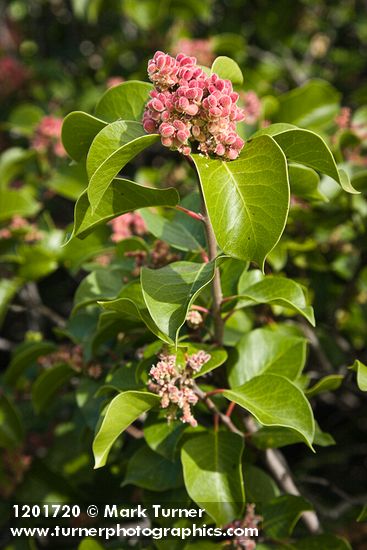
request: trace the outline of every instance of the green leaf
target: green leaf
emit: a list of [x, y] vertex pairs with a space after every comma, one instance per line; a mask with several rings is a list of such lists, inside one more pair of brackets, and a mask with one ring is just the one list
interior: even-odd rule
[[27, 367], [31, 366], [37, 359], [37, 358], [55, 351], [56, 347], [54, 343], [46, 341], [41, 342], [24, 342], [16, 349], [5, 373], [4, 379], [7, 384], [12, 385], [16, 382], [19, 377]]
[[12, 279], [1, 279], [0, 282], [0, 326], [1, 326], [5, 317], [7, 310], [8, 306], [12, 300], [15, 295], [22, 286], [22, 281], [17, 278]]
[[[308, 398], [313, 397], [321, 393], [329, 391], [333, 391], [339, 388], [343, 380], [344, 376], [342, 375], [335, 374], [333, 375], [329, 375], [321, 379], [315, 384], [310, 388], [308, 388], [305, 392]], [[367, 373], [367, 368], [366, 371]]]
[[211, 73], [217, 74], [220, 78], [229, 80], [235, 85], [241, 85], [243, 82], [243, 76], [242, 72], [240, 68], [236, 62], [230, 58], [225, 56], [220, 56], [215, 59], [212, 65], [211, 69]]
[[155, 270], [143, 267], [141, 271], [141, 282], [144, 300], [152, 318], [159, 329], [177, 344], [178, 334], [186, 319], [187, 313], [191, 305], [199, 294], [213, 279], [216, 265], [214, 261], [206, 263], [198, 263], [182, 261], [172, 263], [162, 268]]
[[146, 210], [140, 213], [145, 222], [148, 230], [157, 238], [166, 242], [178, 250], [191, 251], [197, 251], [202, 248], [200, 244], [184, 226], [178, 222], [172, 221], [156, 213], [154, 213], [148, 210]]
[[151, 449], [167, 459], [172, 461], [175, 459], [178, 443], [187, 426], [178, 420], [167, 422], [166, 416], [162, 417], [157, 416], [153, 419], [151, 414], [144, 424], [144, 435], [146, 442]]
[[86, 188], [88, 184], [87, 176], [84, 165], [80, 164], [77, 165], [74, 164], [60, 167], [57, 172], [50, 177], [47, 182], [47, 186], [61, 196], [71, 200], [76, 201], [80, 195]]
[[294, 164], [290, 163], [288, 167], [291, 191], [293, 194], [302, 199], [309, 200], [314, 200], [326, 202], [328, 200], [318, 189], [320, 178], [318, 174], [312, 168], [299, 164]]
[[240, 301], [236, 307], [246, 307], [255, 304], [268, 303], [274, 305], [278, 305], [292, 310], [304, 316], [313, 326], [315, 325], [313, 308], [307, 305], [305, 291], [299, 284], [292, 280], [285, 277], [275, 276], [264, 276], [258, 271], [252, 271], [244, 273], [240, 280], [238, 290]]
[[34, 159], [36, 153], [32, 150], [28, 150], [18, 147], [10, 147], [0, 154], [0, 188], [4, 188], [18, 176], [24, 172], [27, 167], [27, 164]]
[[81, 111], [75, 111], [65, 117], [62, 128], [62, 141], [65, 149], [72, 159], [78, 162], [87, 155], [90, 146], [94, 138], [107, 124], [106, 122]]
[[264, 521], [263, 526], [266, 535], [276, 540], [281, 540], [289, 537], [292, 533], [296, 524], [302, 515], [303, 512], [312, 510], [311, 504], [301, 497], [287, 494], [277, 497], [264, 505], [263, 510]]
[[339, 537], [329, 534], [325, 534], [321, 535], [316, 535], [304, 538], [291, 544], [290, 550], [352, 550], [352, 548], [348, 541]]
[[100, 545], [97, 541], [91, 538], [86, 538], [81, 541], [81, 542], [78, 547], [78, 550], [104, 550], [104, 547]]
[[267, 373], [253, 378], [243, 385], [232, 390], [226, 390], [222, 393], [228, 400], [233, 401], [247, 410], [262, 424], [266, 426], [282, 426], [293, 430], [299, 434], [309, 447], [313, 450], [312, 446], [315, 430], [315, 425], [312, 410], [308, 401], [300, 389], [287, 379], [278, 375]]
[[185, 485], [189, 495], [199, 506], [204, 508], [217, 524], [226, 524], [241, 516], [244, 500], [244, 489], [241, 466], [241, 460], [243, 449], [243, 439], [237, 434], [219, 431], [214, 433], [201, 434], [194, 437], [185, 442], [181, 451], [181, 457], [183, 468]]
[[141, 123], [134, 121], [124, 121], [120, 120], [109, 124], [96, 135], [90, 147], [87, 158], [87, 167], [88, 177], [91, 179], [100, 166], [109, 158], [111, 154], [115, 153], [119, 148], [140, 137], [146, 135]]
[[91, 273], [84, 278], [80, 284], [75, 294], [73, 313], [74, 315], [79, 309], [99, 300], [104, 299], [115, 299], [123, 286], [124, 286], [123, 281], [124, 271], [118, 268], [111, 268], [107, 271], [101, 268]]
[[24, 431], [20, 416], [15, 406], [10, 399], [7, 398], [3, 393], [0, 397], [0, 447], [5, 448], [13, 448], [19, 446], [22, 442], [24, 435]]
[[35, 128], [40, 121], [44, 115], [44, 111], [35, 105], [28, 103], [24, 103], [17, 106], [12, 110], [8, 120], [9, 126], [14, 133], [19, 134], [25, 136], [31, 136], [33, 133]]
[[112, 400], [108, 406], [100, 428], [93, 441], [93, 451], [95, 459], [95, 468], [99, 468], [105, 465], [110, 449], [120, 434], [142, 414], [150, 409], [160, 401], [158, 396], [147, 392], [129, 391], [118, 395]]
[[159, 329], [153, 320], [146, 306], [144, 299], [140, 282], [134, 282], [125, 287], [120, 293], [118, 298], [115, 300], [98, 303], [105, 309], [114, 311], [120, 314], [122, 319], [138, 320], [143, 322], [152, 333], [162, 340], [170, 344], [174, 342]]
[[267, 328], [260, 328], [244, 335], [238, 344], [232, 354], [228, 375], [230, 386], [233, 387], [241, 385], [257, 375], [267, 372], [278, 374], [293, 380], [297, 378], [304, 366], [306, 358], [306, 339], [301, 337], [293, 336], [282, 330], [274, 330]]
[[75, 371], [68, 364], [62, 363], [51, 368], [44, 370], [40, 376], [36, 380], [32, 387], [32, 402], [35, 410], [38, 413], [42, 412], [50, 403], [59, 389], [63, 386], [75, 375]]
[[161, 189], [155, 189], [147, 187], [125, 179], [115, 178], [112, 183], [105, 192], [93, 214], [86, 191], [79, 198], [75, 207], [73, 232], [70, 238], [77, 237], [84, 238], [95, 229], [99, 225], [105, 223], [118, 216], [134, 210], [151, 206], [175, 206], [179, 201], [179, 196], [175, 188]]
[[58, 265], [57, 251], [50, 250], [40, 244], [37, 244], [31, 247], [25, 244], [18, 247], [18, 256], [20, 261], [19, 276], [24, 279], [30, 281], [35, 281], [48, 275], [57, 269]]
[[[264, 426], [253, 434], [251, 439], [253, 443], [258, 449], [265, 450], [269, 448], [278, 448], [298, 443], [302, 440], [301, 436], [292, 429], [281, 427], [274, 427]], [[335, 442], [331, 435], [322, 431], [315, 421], [315, 429], [314, 444], [323, 447], [334, 445]]]
[[269, 475], [259, 468], [250, 464], [244, 464], [243, 470], [245, 487], [246, 498], [246, 502], [257, 503], [263, 506], [268, 501], [279, 495], [279, 490], [275, 482]]
[[90, 180], [88, 188], [88, 198], [93, 211], [96, 209], [103, 198], [105, 192], [111, 183], [126, 164], [142, 151], [157, 141], [159, 136], [156, 134], [146, 135], [141, 124], [131, 121], [117, 121], [105, 127], [94, 139], [89, 150], [87, 161], [87, 169]]
[[128, 120], [132, 120], [141, 122], [145, 106], [149, 98], [149, 93], [153, 88], [152, 84], [144, 82], [131, 80], [127, 82], [122, 83], [107, 90], [99, 101], [96, 107], [96, 116], [111, 123], [117, 119]]
[[304, 127], [317, 128], [321, 128], [333, 122], [335, 117], [339, 111], [341, 94], [333, 87], [328, 82], [314, 79], [308, 82], [302, 86], [292, 90], [278, 97], [279, 105], [279, 109], [274, 120], [277, 122], [285, 122], [290, 123]]
[[182, 468], [179, 461], [173, 462], [154, 452], [149, 447], [144, 446], [135, 453], [129, 461], [127, 468], [126, 475], [123, 481], [122, 486], [130, 484], [149, 490], [162, 492], [171, 489], [177, 489], [183, 485]]
[[0, 189], [0, 222], [7, 220], [9, 220], [16, 215], [26, 217], [34, 216], [40, 210], [41, 204], [34, 199], [33, 195], [28, 188], [23, 188], [22, 190], [6, 189]]
[[289, 188], [286, 159], [281, 149], [271, 137], [264, 136], [247, 143], [238, 159], [230, 162], [209, 159], [199, 155], [191, 155], [198, 172], [207, 210], [219, 245], [224, 252], [238, 259], [254, 261], [262, 268], [266, 257], [279, 240], [284, 229], [289, 209]]
[[367, 503], [362, 509], [359, 515], [358, 516], [357, 520], [358, 522], [362, 522], [367, 521]]
[[357, 384], [360, 390], [365, 391], [367, 391], [367, 366], [362, 363], [361, 361], [357, 360], [355, 360], [354, 364], [350, 367], [349, 368], [353, 370], [357, 373]]
[[260, 130], [252, 137], [255, 138], [266, 135], [270, 136], [276, 141], [283, 151], [285, 155], [290, 161], [301, 164], [327, 175], [336, 181], [346, 192], [358, 194], [351, 184], [348, 176], [344, 170], [338, 169], [334, 158], [329, 148], [321, 136], [310, 130], [302, 129], [295, 126], [279, 123]]

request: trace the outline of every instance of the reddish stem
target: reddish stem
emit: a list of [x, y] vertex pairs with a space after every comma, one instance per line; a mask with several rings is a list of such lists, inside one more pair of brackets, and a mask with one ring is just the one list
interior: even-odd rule
[[206, 308], [202, 306], [196, 305], [192, 305], [191, 308], [192, 309], [203, 312], [204, 313], [208, 314], [210, 313], [209, 309]]
[[217, 432], [219, 427], [219, 416], [218, 414], [214, 414], [214, 431]]
[[226, 390], [224, 389], [216, 389], [211, 391], [210, 391], [205, 394], [205, 397], [208, 397], [214, 395], [223, 393]]
[[176, 209], [183, 212], [192, 218], [200, 221], [204, 221], [203, 215], [201, 213], [197, 213], [186, 208], [178, 205], [176, 205]]
[[231, 415], [236, 405], [236, 403], [235, 402], [231, 402], [225, 414], [227, 417], [231, 417]]
[[210, 261], [208, 256], [205, 250], [203, 249], [201, 249], [201, 256], [204, 262], [207, 263]]

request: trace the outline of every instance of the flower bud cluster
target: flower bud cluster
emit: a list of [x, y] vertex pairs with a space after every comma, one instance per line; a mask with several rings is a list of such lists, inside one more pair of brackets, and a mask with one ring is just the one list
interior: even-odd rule
[[39, 152], [50, 152], [59, 157], [63, 157], [67, 155], [61, 141], [61, 131], [63, 120], [61, 118], [50, 115], [43, 117], [37, 127], [32, 140], [32, 147]]
[[242, 98], [244, 102], [244, 108], [246, 123], [251, 125], [255, 124], [258, 120], [261, 114], [261, 101], [257, 95], [254, 91], [250, 90], [250, 91], [244, 93]]
[[146, 226], [144, 220], [138, 212], [130, 212], [113, 219], [110, 223], [112, 227], [112, 233], [111, 240], [117, 243], [133, 235], [144, 235], [146, 232]]
[[21, 216], [14, 216], [11, 221], [8, 227], [0, 229], [0, 239], [9, 239], [15, 236], [21, 236], [25, 242], [30, 243], [38, 241], [42, 239], [43, 233], [37, 228], [36, 224], [30, 222]]
[[[246, 505], [246, 512], [245, 517], [241, 520], [237, 520], [232, 522], [230, 526], [234, 529], [238, 528], [245, 529], [256, 529], [263, 518], [259, 515], [255, 515], [255, 504], [250, 503]], [[240, 536], [235, 538], [233, 542], [236, 548], [244, 550], [255, 550], [256, 546], [256, 541], [253, 539], [246, 536]]]
[[190, 57], [180, 52], [175, 58], [158, 50], [148, 64], [148, 74], [155, 87], [150, 93], [150, 99], [147, 103], [143, 118], [144, 129], [149, 133], [159, 132], [163, 145], [177, 150], [186, 155], [190, 154], [192, 142], [196, 142], [199, 151], [207, 155], [214, 154], [229, 161], [237, 158], [243, 146], [244, 142], [236, 132], [236, 124], [244, 119], [244, 111], [237, 106], [238, 94], [234, 92], [230, 81], [222, 79], [215, 73], [208, 75], [197, 65], [195, 57]]
[[196, 330], [203, 324], [203, 318], [200, 312], [196, 310], [192, 309], [187, 313], [186, 320], [187, 324], [191, 329]]
[[22, 88], [29, 75], [27, 68], [20, 62], [16, 59], [10, 56], [5, 56], [0, 58], [0, 71], [1, 79], [0, 94], [0, 98], [6, 97]]
[[183, 423], [188, 423], [193, 427], [197, 427], [197, 422], [192, 413], [191, 407], [197, 403], [198, 397], [193, 388], [194, 386], [193, 375], [200, 371], [203, 365], [210, 359], [210, 355], [201, 349], [199, 352], [186, 357], [186, 363], [184, 368], [177, 364], [175, 355], [162, 354], [159, 356], [160, 360], [156, 365], [152, 367], [149, 374], [151, 379], [148, 386], [150, 390], [159, 395], [161, 399], [161, 407], [165, 409], [169, 409], [168, 416], [168, 420], [176, 419], [178, 411], [182, 412], [180, 418]]
[[202, 65], [210, 66], [214, 60], [214, 55], [213, 50], [214, 42], [210, 39], [197, 39], [181, 38], [177, 43], [175, 48], [174, 46], [175, 53], [183, 52], [186, 56], [193, 56], [197, 58], [197, 62]]

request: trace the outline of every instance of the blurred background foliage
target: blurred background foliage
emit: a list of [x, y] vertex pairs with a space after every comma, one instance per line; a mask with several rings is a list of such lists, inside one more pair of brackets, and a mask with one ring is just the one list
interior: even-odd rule
[[[198, 57], [200, 63], [209, 65], [216, 55], [228, 55], [237, 61], [244, 73], [243, 101], [250, 90], [260, 101], [253, 120], [243, 130], [246, 136], [269, 121], [294, 123], [320, 132], [326, 140], [362, 195], [345, 195], [327, 178], [293, 182], [292, 209], [284, 237], [269, 258], [267, 272], [287, 274], [305, 285], [312, 293], [317, 322], [316, 332], [304, 328], [310, 343], [307, 375], [316, 382], [321, 375], [340, 374], [345, 377], [339, 390], [318, 394], [312, 401], [322, 429], [331, 433], [337, 444], [319, 448], [316, 455], [306, 454], [301, 444], [283, 448], [303, 494], [313, 502], [329, 529], [347, 537], [355, 548], [365, 548], [366, 524], [354, 522], [366, 499], [367, 436], [366, 402], [348, 368], [356, 358], [367, 363], [367, 243], [366, 238], [367, 194], [367, 72], [366, 68], [367, 12], [364, 0], [276, 0], [138, 0], [0, 0], [0, 234], [0, 316], [2, 323], [0, 357], [6, 372], [0, 401], [1, 493], [4, 500], [58, 500], [88, 502], [92, 489], [98, 486], [101, 500], [110, 501], [122, 495], [115, 483], [137, 447], [131, 444], [121, 461], [115, 461], [110, 469], [92, 471], [90, 446], [100, 407], [91, 398], [101, 384], [101, 372], [128, 356], [130, 347], [118, 339], [119, 331], [110, 318], [99, 323], [100, 310], [93, 305], [98, 298], [116, 296], [116, 278], [136, 276], [136, 258], [125, 256], [126, 251], [147, 250], [136, 227], [130, 226], [127, 241], [119, 242], [112, 226], [102, 227], [79, 245], [72, 242], [61, 248], [72, 223], [74, 202], [86, 185], [86, 176], [71, 165], [60, 145], [61, 118], [73, 109], [91, 112], [104, 91], [126, 79], [146, 79], [146, 65], [153, 52], [160, 49], [174, 54], [181, 50]], [[174, 184], [185, 197], [193, 187], [193, 176], [181, 159], [156, 146], [145, 155], [144, 169], [140, 157], [128, 167], [136, 181], [164, 187]], [[269, 322], [269, 312], [260, 310], [256, 318], [242, 313], [233, 317], [227, 330], [227, 341], [233, 343], [255, 326]], [[73, 378], [64, 367], [54, 382], [40, 380], [42, 358], [56, 351], [66, 354], [56, 361], [73, 365]], [[175, 245], [146, 237], [156, 253], [149, 262], [181, 258]], [[5, 540], [8, 549], [29, 548]], [[104, 265], [111, 264], [111, 277], [105, 278]], [[123, 488], [126, 499], [131, 497], [132, 488]], [[0, 523], [8, 520], [3, 512]], [[73, 306], [75, 314], [67, 321]], [[142, 344], [137, 336], [134, 345]]]

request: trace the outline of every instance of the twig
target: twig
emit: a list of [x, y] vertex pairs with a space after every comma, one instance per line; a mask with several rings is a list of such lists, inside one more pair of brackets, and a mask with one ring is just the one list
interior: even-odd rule
[[39, 308], [40, 313], [45, 317], [49, 319], [56, 324], [59, 328], [64, 328], [66, 324], [66, 320], [57, 313], [48, 307], [42, 304]]
[[127, 429], [126, 427], [126, 432], [134, 438], [137, 439], [141, 439], [145, 436], [144, 435], [143, 431], [139, 429], [132, 425], [130, 425]]
[[204, 218], [202, 214], [201, 213], [197, 213], [186, 208], [178, 205], [175, 206], [176, 210], [178, 210], [184, 213], [192, 218], [202, 222], [204, 221]]
[[327, 372], [334, 372], [334, 368], [324, 352], [317, 336], [314, 330], [309, 327], [303, 320], [300, 320], [298, 324], [309, 341], [322, 368]]
[[[224, 324], [221, 314], [222, 292], [219, 268], [216, 267], [212, 287], [212, 293], [213, 299], [212, 312], [215, 330], [214, 335], [216, 342], [221, 346], [223, 342]], [[215, 260], [217, 253], [217, 243], [213, 229], [206, 211], [204, 217], [204, 222], [210, 261]]]
[[[276, 449], [267, 449], [265, 452], [265, 463], [277, 482], [280, 488], [289, 494], [297, 496], [301, 496], [300, 492], [295, 484], [288, 466], [285, 459], [280, 451]], [[302, 518], [310, 533], [315, 534], [322, 532], [319, 520], [316, 513], [313, 511], [306, 511], [302, 513]], [[246, 417], [244, 422], [249, 433], [255, 433], [257, 430], [254, 422], [251, 417]]]
[[199, 397], [205, 404], [210, 411], [217, 415], [220, 419], [228, 428], [232, 432], [244, 437], [244, 435], [233, 423], [230, 418], [221, 412], [216, 406], [212, 400], [208, 397], [206, 393], [201, 390], [196, 384], [195, 386], [195, 391]]

